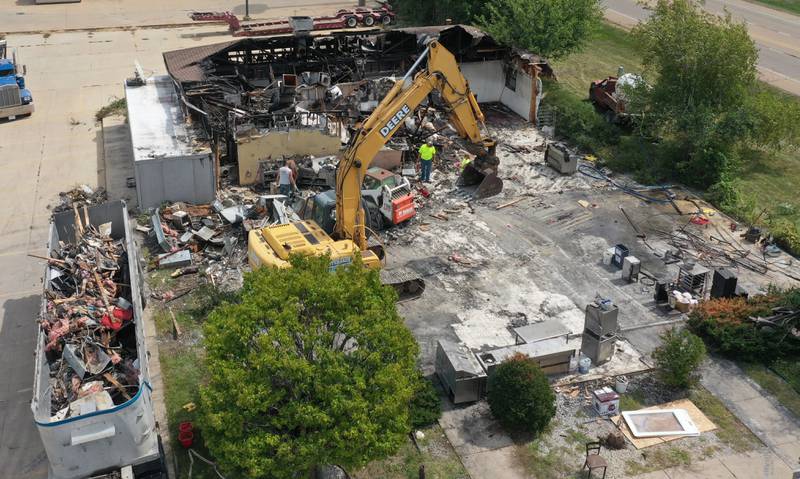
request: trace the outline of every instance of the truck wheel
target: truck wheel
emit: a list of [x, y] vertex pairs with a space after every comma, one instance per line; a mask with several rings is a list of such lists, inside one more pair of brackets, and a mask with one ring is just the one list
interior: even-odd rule
[[384, 15], [381, 20], [382, 24], [385, 26], [387, 26], [391, 24], [393, 20], [391, 16], [389, 15]]
[[370, 27], [374, 25], [375, 24], [375, 20], [373, 16], [369, 15], [367, 15], [366, 17], [365, 15], [363, 22], [365, 26]]
[[347, 27], [350, 28], [354, 28], [356, 27], [358, 22], [357, 21], [356, 17], [352, 16], [350, 16], [346, 18], [345, 22]]
[[[384, 219], [383, 215], [378, 207], [373, 205], [365, 205], [365, 212], [366, 226], [371, 230], [376, 233], [382, 231], [384, 228]], [[369, 231], [368, 234], [369, 237]]]

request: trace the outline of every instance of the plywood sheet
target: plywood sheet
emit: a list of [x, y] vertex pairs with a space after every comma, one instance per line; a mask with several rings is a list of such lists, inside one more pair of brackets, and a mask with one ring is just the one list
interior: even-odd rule
[[[680, 400], [646, 408], [642, 410], [669, 409], [685, 409], [697, 427], [700, 433], [708, 432], [717, 428], [715, 424], [710, 420], [688, 399]], [[612, 417], [612, 420], [620, 429], [625, 436], [637, 449], [641, 449], [682, 438], [687, 436], [667, 436], [647, 438], [638, 438], [634, 437], [623, 418], [620, 415]]]

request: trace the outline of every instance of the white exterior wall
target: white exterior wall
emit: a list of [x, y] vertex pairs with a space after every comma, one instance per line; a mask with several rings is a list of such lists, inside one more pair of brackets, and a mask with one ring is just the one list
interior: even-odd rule
[[531, 112], [532, 90], [532, 83], [534, 79], [528, 74], [521, 70], [515, 70], [516, 78], [516, 83], [514, 91], [506, 87], [504, 67], [504, 62], [499, 60], [462, 63], [460, 66], [463, 74], [468, 81], [471, 89], [480, 103], [498, 102], [504, 105], [528, 121], [535, 120], [529, 117]]

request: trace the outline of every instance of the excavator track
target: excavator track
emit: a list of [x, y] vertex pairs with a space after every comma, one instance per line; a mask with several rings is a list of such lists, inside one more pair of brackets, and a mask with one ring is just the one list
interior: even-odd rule
[[403, 302], [420, 298], [425, 289], [425, 283], [421, 276], [414, 272], [408, 269], [399, 268], [391, 270], [381, 270], [380, 275], [382, 284], [393, 287], [396, 291], [398, 295], [398, 302]]

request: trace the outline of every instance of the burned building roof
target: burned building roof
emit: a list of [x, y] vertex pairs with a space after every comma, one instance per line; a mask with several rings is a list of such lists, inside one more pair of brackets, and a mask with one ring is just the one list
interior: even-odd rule
[[163, 54], [168, 73], [180, 84], [213, 81], [215, 76], [237, 73], [249, 77], [277, 76], [284, 73], [297, 74], [303, 71], [329, 71], [334, 82], [351, 81], [401, 72], [422, 52], [427, 41], [436, 38], [462, 62], [518, 57], [541, 66], [544, 74], [552, 72], [546, 60], [532, 53], [515, 49], [497, 42], [490, 35], [475, 27], [467, 25], [448, 25], [404, 28], [385, 31], [377, 30], [357, 32], [330, 32], [302, 37], [287, 35], [249, 38], [167, 52]]

